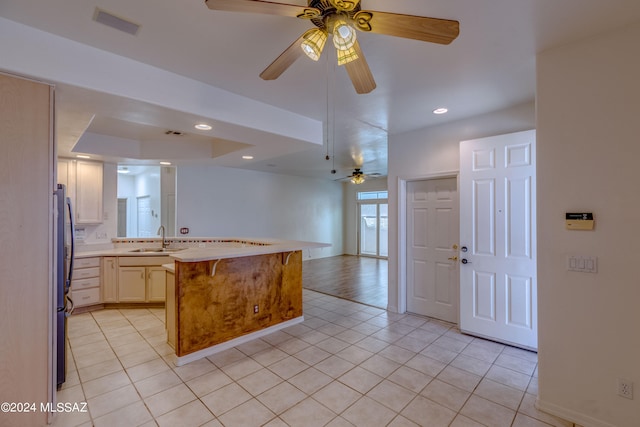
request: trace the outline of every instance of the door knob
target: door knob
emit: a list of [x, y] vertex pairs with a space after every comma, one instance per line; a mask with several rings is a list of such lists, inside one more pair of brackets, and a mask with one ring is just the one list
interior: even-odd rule
[[462, 260], [461, 258], [461, 263], [464, 264], [466, 264], [471, 263], [471, 262], [464, 258]]
[[457, 261], [458, 259], [458, 257], [456, 256], [452, 256], [454, 257], [449, 257], [448, 260]]
[[462, 252], [467, 252], [468, 250], [469, 249], [465, 246], [462, 246], [461, 249]]
[[452, 249], [456, 250], [457, 248], [458, 250], [458, 245], [457, 244], [453, 244], [452, 247]]

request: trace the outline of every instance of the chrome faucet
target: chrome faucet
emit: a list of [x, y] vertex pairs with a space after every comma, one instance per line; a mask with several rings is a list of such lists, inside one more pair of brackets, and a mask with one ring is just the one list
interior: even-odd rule
[[166, 242], [165, 237], [165, 228], [162, 224], [158, 229], [157, 234], [158, 236], [162, 235], [162, 248], [165, 249], [169, 246], [169, 243]]

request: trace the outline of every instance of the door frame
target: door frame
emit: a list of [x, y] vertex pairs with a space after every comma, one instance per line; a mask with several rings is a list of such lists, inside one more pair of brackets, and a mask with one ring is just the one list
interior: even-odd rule
[[[398, 313], [406, 313], [407, 309], [407, 261], [406, 257], [407, 253], [406, 249], [407, 239], [407, 183], [413, 181], [432, 180], [446, 178], [456, 178], [457, 187], [459, 191], [460, 177], [459, 179], [459, 171], [446, 171], [433, 174], [409, 176], [398, 176], [398, 186], [397, 233], [398, 238], [397, 247], [397, 258], [398, 262], [397, 271], [397, 295], [398, 307], [387, 307], [391, 311], [395, 311]], [[458, 207], [460, 202], [458, 190]]]

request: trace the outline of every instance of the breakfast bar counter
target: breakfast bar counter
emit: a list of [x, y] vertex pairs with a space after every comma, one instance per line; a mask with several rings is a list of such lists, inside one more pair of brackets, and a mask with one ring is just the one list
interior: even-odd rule
[[[321, 243], [275, 240], [233, 240], [217, 247], [193, 248], [171, 254], [175, 262], [169, 276], [174, 278], [173, 283], [167, 282], [167, 314], [168, 342], [174, 345], [177, 357], [176, 364], [182, 365], [303, 321], [302, 298], [302, 250], [329, 246]], [[171, 264], [166, 269], [171, 270]]]

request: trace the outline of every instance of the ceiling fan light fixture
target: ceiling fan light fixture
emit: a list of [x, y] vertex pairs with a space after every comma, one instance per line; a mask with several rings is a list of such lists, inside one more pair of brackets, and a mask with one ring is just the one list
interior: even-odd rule
[[342, 50], [338, 49], [336, 50], [337, 54], [338, 65], [341, 66], [353, 61], [359, 58], [359, 57], [354, 47], [350, 48], [352, 49], [346, 50]]
[[344, 19], [340, 18], [336, 18], [332, 21], [333, 29], [333, 43], [337, 50], [342, 50], [347, 51], [353, 48], [356, 41], [356, 33], [355, 29], [348, 24]]
[[311, 59], [315, 61], [318, 61], [326, 43], [328, 37], [328, 33], [324, 30], [317, 28], [307, 31], [303, 36], [303, 40], [301, 44], [301, 47], [304, 53]]
[[360, 175], [355, 175], [351, 177], [351, 182], [354, 184], [361, 184], [365, 182], [365, 179], [363, 175], [359, 174]]

